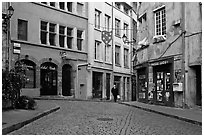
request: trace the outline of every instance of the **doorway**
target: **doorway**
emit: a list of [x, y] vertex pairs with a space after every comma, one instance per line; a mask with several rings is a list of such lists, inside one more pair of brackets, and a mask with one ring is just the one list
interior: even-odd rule
[[70, 65], [66, 64], [62, 67], [62, 95], [65, 96], [71, 96], [72, 95], [71, 90], [71, 73], [72, 67]]
[[102, 79], [103, 73], [97, 72], [93, 72], [93, 89], [92, 94], [93, 92], [93, 98], [102, 98], [102, 94], [103, 84]]
[[110, 98], [110, 74], [108, 72], [106, 75], [106, 95], [108, 101]]
[[173, 96], [174, 98], [172, 86], [173, 82], [173, 74], [171, 70], [171, 68], [172, 64], [166, 64], [164, 65], [154, 67], [153, 72], [153, 81], [155, 85], [155, 92], [153, 94], [154, 101], [158, 104], [170, 106], [173, 104]]
[[57, 95], [57, 65], [53, 64], [55, 63], [48, 62], [46, 62], [42, 64], [40, 68], [41, 82], [40, 80], [41, 90], [40, 94], [43, 95]]
[[199, 65], [197, 66], [194, 67], [194, 68], [196, 72], [196, 105], [201, 106], [202, 106], [202, 95], [201, 90], [202, 92], [201, 87], [201, 83], [202, 85], [201, 81], [201, 77], [202, 75], [201, 70], [201, 66]]

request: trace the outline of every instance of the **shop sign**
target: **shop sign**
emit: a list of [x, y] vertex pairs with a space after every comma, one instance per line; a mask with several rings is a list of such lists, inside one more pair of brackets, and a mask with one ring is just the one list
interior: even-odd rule
[[167, 60], [166, 60], [164, 61], [163, 61], [151, 63], [151, 66], [154, 66], [167, 64], [170, 62]]
[[56, 68], [51, 66], [41, 66], [41, 69], [47, 69], [52, 70], [56, 70]]
[[14, 43], [13, 49], [13, 53], [16, 54], [20, 54], [21, 50], [21, 46], [20, 43]]

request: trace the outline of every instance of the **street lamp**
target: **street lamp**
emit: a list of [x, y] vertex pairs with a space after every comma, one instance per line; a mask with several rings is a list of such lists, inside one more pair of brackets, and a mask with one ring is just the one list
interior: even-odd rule
[[2, 25], [4, 29], [5, 34], [6, 33], [8, 29], [8, 24], [10, 20], [10, 19], [12, 16], [14, 12], [14, 10], [12, 6], [9, 6], [8, 10], [7, 8], [8, 12], [7, 14], [2, 14], [2, 17], [3, 21]]
[[136, 41], [133, 37], [133, 41], [128, 41], [128, 39], [126, 35], [124, 34], [122, 38], [123, 42], [128, 44], [132, 43], [136, 43]]
[[9, 6], [6, 13], [2, 13], [2, 29], [6, 35], [7, 43], [6, 41], [7, 45], [6, 43], [6, 49], [5, 54], [6, 52], [5, 57], [5, 68], [8, 72], [9, 68], [9, 54], [10, 56], [9, 52], [10, 48], [9, 49], [10, 41], [10, 19], [14, 13], [14, 10], [12, 6]]

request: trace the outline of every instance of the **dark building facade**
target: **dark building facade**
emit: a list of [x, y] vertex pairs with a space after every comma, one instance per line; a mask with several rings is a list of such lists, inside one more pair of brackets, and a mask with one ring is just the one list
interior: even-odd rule
[[[201, 9], [202, 3], [184, 3], [172, 2], [168, 3], [164, 2], [140, 2], [137, 7], [138, 15], [138, 40], [136, 51], [136, 63], [134, 66], [134, 71], [136, 74], [136, 100], [147, 103], [161, 104], [161, 105], [181, 107], [184, 106], [192, 107], [201, 105], [201, 63], [201, 36], [202, 30]], [[194, 52], [195, 57], [192, 56]], [[196, 25], [196, 27], [192, 27]]]

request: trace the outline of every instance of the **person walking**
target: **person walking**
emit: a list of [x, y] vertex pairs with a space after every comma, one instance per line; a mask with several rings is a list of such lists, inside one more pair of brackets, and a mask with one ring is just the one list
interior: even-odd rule
[[112, 89], [111, 90], [112, 95], [113, 93], [114, 98], [114, 102], [118, 101], [117, 100], [117, 96], [119, 95], [118, 91], [118, 87], [117, 89], [116, 85], [115, 83]]

